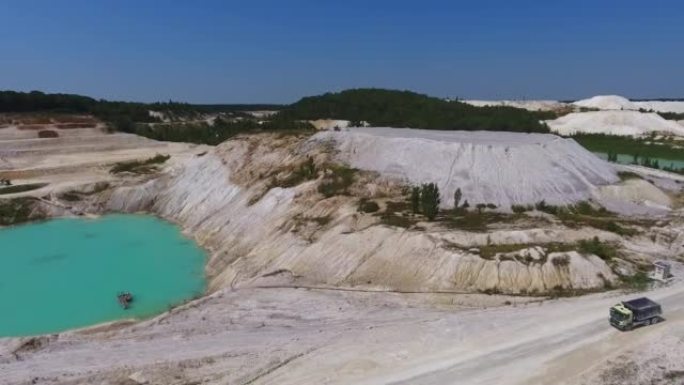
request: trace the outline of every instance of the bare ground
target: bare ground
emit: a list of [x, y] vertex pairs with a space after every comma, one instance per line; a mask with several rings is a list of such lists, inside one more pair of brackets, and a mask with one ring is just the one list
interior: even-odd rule
[[[0, 339], [0, 384], [127, 384], [132, 378], [153, 384], [492, 384], [579, 384], [610, 383], [614, 372], [621, 372], [611, 363], [627, 361], [631, 350], [648, 348], [653, 350], [649, 358], [664, 368], [660, 376], [677, 376], [682, 362], [668, 360], [676, 357], [654, 347], [661, 338], [684, 338], [684, 285], [677, 285], [651, 292], [649, 296], [663, 303], [667, 322], [626, 333], [615, 330], [607, 324], [607, 308], [617, 301], [632, 296], [615, 292], [584, 297], [475, 309], [485, 303], [501, 305], [508, 298], [482, 295], [409, 295], [302, 289], [226, 289], [151, 320], [136, 324], [67, 333], [30, 344], [15, 355], [11, 353], [27, 339]], [[681, 355], [683, 345], [675, 343], [669, 347]]]

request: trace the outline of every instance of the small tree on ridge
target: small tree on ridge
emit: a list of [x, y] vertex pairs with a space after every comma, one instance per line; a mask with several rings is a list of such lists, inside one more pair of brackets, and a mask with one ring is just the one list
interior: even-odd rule
[[421, 185], [420, 198], [421, 206], [423, 214], [431, 221], [434, 220], [438, 213], [439, 209], [439, 205], [441, 201], [438, 186], [434, 183], [430, 183]]

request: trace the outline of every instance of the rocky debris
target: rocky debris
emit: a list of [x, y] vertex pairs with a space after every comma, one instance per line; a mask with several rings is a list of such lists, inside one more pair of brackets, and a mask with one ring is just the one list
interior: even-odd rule
[[681, 336], [660, 335], [653, 338], [643, 346], [638, 349], [630, 350], [619, 355], [612, 357], [599, 368], [585, 375], [581, 385], [587, 385], [595, 384], [610, 385], [634, 384], [639, 385], [678, 385], [684, 383], [684, 340]]

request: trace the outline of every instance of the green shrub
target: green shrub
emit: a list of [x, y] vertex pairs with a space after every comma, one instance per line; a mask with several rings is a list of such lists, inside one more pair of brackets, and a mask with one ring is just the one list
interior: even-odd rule
[[439, 205], [441, 201], [438, 186], [434, 183], [428, 183], [421, 186], [421, 190], [420, 197], [422, 213], [431, 221], [435, 219], [439, 211]]
[[417, 215], [420, 211], [420, 199], [421, 191], [420, 187], [416, 186], [415, 186], [411, 188], [410, 202], [411, 204], [412, 212]]
[[355, 181], [357, 170], [343, 165], [336, 165], [329, 168], [330, 172], [326, 174], [323, 181], [318, 185], [318, 192], [322, 194], [327, 198], [337, 195], [344, 195], [348, 194], [348, 189]]
[[377, 212], [380, 208], [378, 204], [375, 201], [362, 199], [359, 202], [359, 211], [367, 213], [372, 213]]
[[517, 214], [521, 214], [528, 211], [532, 211], [534, 209], [532, 206], [528, 205], [527, 206], [523, 205], [515, 205], [515, 204], [511, 206], [511, 210], [515, 213]]
[[590, 240], [581, 240], [578, 244], [578, 248], [581, 253], [586, 254], [593, 254], [599, 257], [604, 260], [610, 260], [618, 256], [617, 248], [613, 244], [601, 242], [598, 237], [595, 237]]
[[557, 215], [559, 212], [559, 206], [549, 205], [544, 201], [546, 200], [543, 200], [538, 202], [535, 205], [535, 209], [538, 211], [544, 212], [553, 215]]
[[397, 227], [408, 228], [414, 225], [418, 221], [408, 213], [411, 211], [410, 202], [404, 201], [395, 202], [393, 201], [388, 201], [385, 205], [386, 207], [383, 213], [374, 215], [379, 215], [383, 224]]
[[5, 199], [0, 199], [0, 226], [7, 226], [23, 223], [31, 220], [44, 218], [44, 215], [34, 210], [35, 200], [32, 198], [21, 197], [23, 198]]
[[455, 192], [454, 193], [454, 209], [458, 209], [459, 208], [459, 204], [462, 197], [462, 192], [460, 188], [457, 188]]
[[310, 155], [305, 162], [301, 165], [300, 164], [299, 172], [304, 178], [308, 180], [315, 179], [317, 175], [317, 171], [315, 163], [312, 157]]
[[140, 161], [134, 161], [120, 162], [115, 164], [110, 171], [111, 174], [127, 172], [142, 174], [151, 172], [156, 171], [156, 165], [161, 164], [167, 161], [171, 156], [158, 154], [153, 157], [146, 160]]
[[642, 271], [637, 271], [634, 275], [630, 276], [621, 276], [620, 278], [625, 285], [634, 289], [642, 291], [646, 289], [651, 281], [651, 280], [646, 273]]

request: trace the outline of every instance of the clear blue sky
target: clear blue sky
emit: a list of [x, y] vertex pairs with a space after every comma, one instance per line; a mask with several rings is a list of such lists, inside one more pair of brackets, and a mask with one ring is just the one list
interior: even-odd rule
[[292, 102], [303, 96], [355, 87], [376, 87], [409, 89], [434, 95], [467, 98], [580, 98], [596, 94], [615, 93], [631, 97], [684, 97], [684, 0], [550, 0], [390, 1], [356, 0], [334, 1], [245, 1], [191, 0], [177, 1], [111, 0], [4, 0], [0, 5], [0, 89], [79, 93], [102, 98], [145, 101], [172, 100], [195, 102]]

